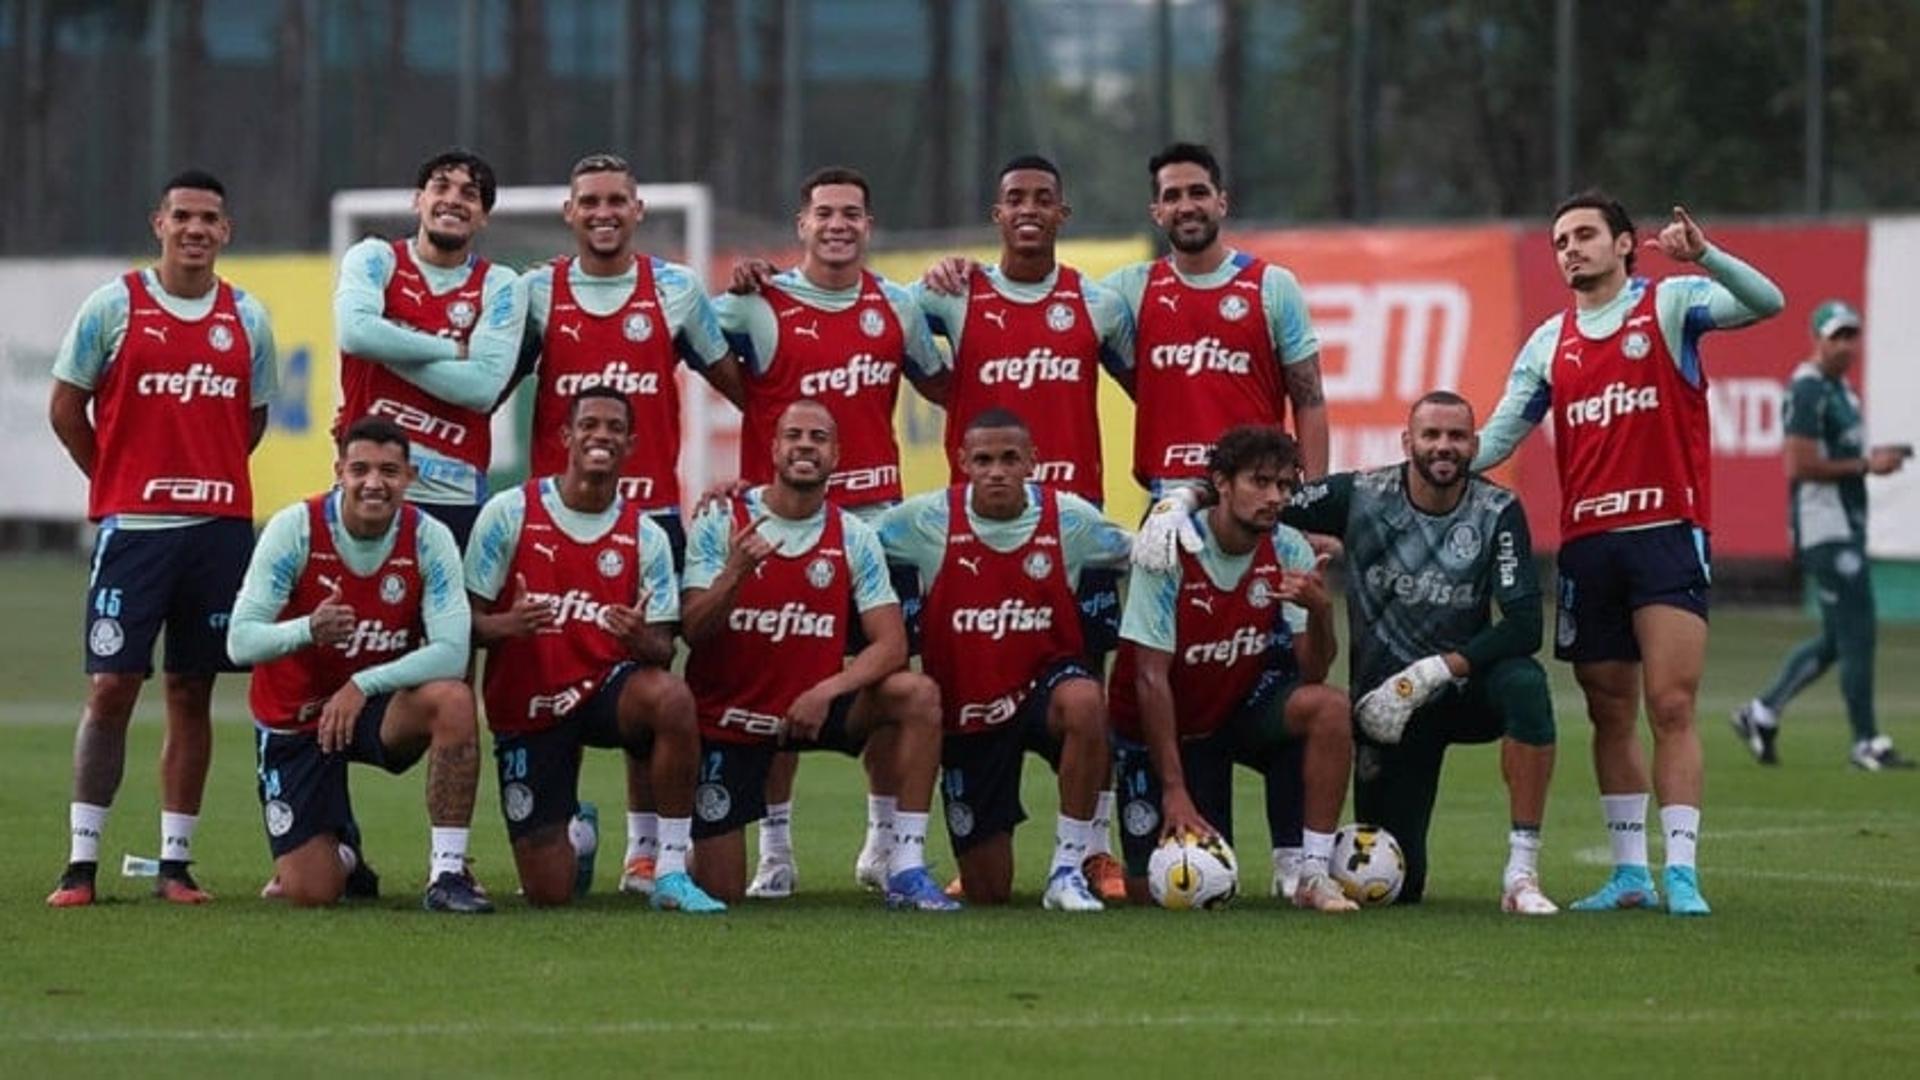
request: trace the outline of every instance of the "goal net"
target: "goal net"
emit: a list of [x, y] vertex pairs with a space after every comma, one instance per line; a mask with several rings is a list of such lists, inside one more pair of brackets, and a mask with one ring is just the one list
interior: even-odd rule
[[[566, 186], [500, 187], [487, 227], [476, 246], [487, 259], [523, 271], [575, 249], [574, 239], [561, 218], [561, 206], [569, 194]], [[714, 220], [710, 192], [704, 184], [640, 184], [638, 191], [646, 212], [635, 237], [636, 250], [689, 266], [700, 280], [712, 284]], [[732, 459], [727, 450], [738, 443], [739, 413], [700, 379], [682, 368], [679, 373], [683, 406], [683, 442], [680, 463], [683, 492], [692, 498], [713, 481]], [[330, 252], [336, 268], [348, 247], [367, 235], [409, 236], [418, 227], [412, 206], [415, 192], [410, 188], [346, 189], [331, 197]], [[494, 490], [526, 478], [526, 438], [531, 419], [532, 383], [529, 379], [493, 417], [493, 461], [490, 477]]]

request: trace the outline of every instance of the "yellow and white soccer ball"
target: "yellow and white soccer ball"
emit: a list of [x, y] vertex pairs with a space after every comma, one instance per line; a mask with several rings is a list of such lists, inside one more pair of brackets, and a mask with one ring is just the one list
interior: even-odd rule
[[1382, 906], [1390, 904], [1397, 898], [1404, 884], [1406, 869], [1405, 856], [1397, 840], [1387, 830], [1368, 824], [1356, 823], [1341, 827], [1336, 833], [1331, 858], [1331, 875], [1347, 896], [1362, 906]]
[[1231, 903], [1238, 891], [1237, 861], [1230, 847], [1219, 837], [1199, 838], [1189, 833], [1163, 841], [1150, 858], [1148, 872], [1149, 890], [1158, 906], [1171, 910], [1216, 909]]

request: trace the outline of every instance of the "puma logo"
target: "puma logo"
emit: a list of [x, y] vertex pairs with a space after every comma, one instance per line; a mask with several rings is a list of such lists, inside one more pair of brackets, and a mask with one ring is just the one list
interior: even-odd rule
[[1191, 604], [1196, 607], [1201, 609], [1210, 615], [1213, 614], [1213, 600], [1211, 597], [1195, 596], [1189, 598]]
[[424, 289], [412, 289], [402, 286], [398, 289], [403, 295], [416, 305], [424, 303], [426, 294]]
[[167, 342], [165, 327], [149, 326], [144, 326], [141, 328], [143, 333], [156, 339], [163, 345]]
[[986, 320], [994, 323], [997, 327], [1003, 331], [1006, 329], [1005, 320], [1005, 313], [997, 310], [987, 310], [982, 313], [982, 317]]
[[1577, 367], [1581, 366], [1583, 357], [1581, 352], [1577, 350], [1567, 350], [1562, 353], [1562, 358]]
[[804, 326], [798, 325], [793, 326], [793, 333], [798, 336], [807, 336], [817, 341], [820, 340], [817, 321]]
[[576, 344], [580, 344], [582, 340], [581, 335], [581, 330], [578, 324], [561, 324], [558, 328], [558, 332], [573, 339]]
[[1177, 313], [1178, 297], [1174, 295], [1166, 294], [1160, 294], [1155, 297], [1156, 302], [1163, 304], [1169, 311]]
[[550, 545], [533, 542], [531, 545], [535, 551], [544, 556], [551, 562], [557, 558], [557, 545]]
[[957, 557], [955, 561], [959, 565], [964, 567], [976, 576], [979, 574], [978, 557]]

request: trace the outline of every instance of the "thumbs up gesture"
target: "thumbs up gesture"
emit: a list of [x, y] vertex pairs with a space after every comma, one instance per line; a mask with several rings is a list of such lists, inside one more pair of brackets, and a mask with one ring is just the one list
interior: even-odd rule
[[554, 625], [558, 617], [554, 602], [548, 597], [537, 597], [530, 592], [523, 574], [516, 572], [514, 590], [506, 613], [509, 617], [508, 624], [508, 635], [515, 637], [527, 636], [541, 629]]
[[358, 620], [352, 607], [343, 602], [343, 594], [337, 579], [331, 580], [321, 578], [322, 583], [330, 588], [328, 594], [309, 616], [309, 629], [313, 643], [329, 646], [345, 642], [351, 635]]

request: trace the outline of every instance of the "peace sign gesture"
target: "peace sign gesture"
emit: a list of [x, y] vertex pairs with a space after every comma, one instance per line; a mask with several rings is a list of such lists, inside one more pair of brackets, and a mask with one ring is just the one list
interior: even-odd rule
[[1657, 248], [1669, 258], [1682, 262], [1696, 262], [1704, 255], [1707, 245], [1703, 232], [1683, 206], [1675, 205], [1672, 210], [1672, 219], [1660, 232], [1656, 238], [1645, 241], [1642, 246]]

